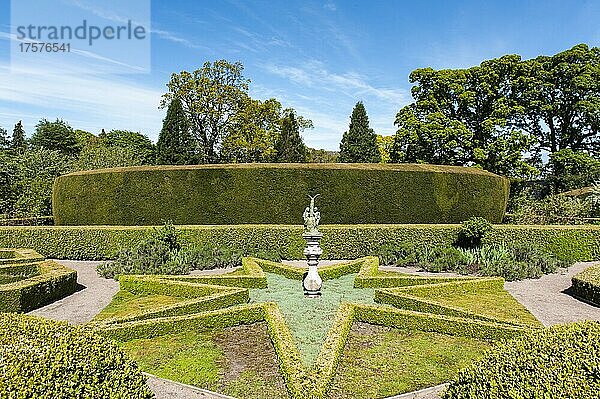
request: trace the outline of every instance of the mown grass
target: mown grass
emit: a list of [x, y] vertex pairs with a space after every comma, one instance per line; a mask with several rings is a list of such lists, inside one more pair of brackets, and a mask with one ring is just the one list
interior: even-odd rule
[[121, 289], [113, 298], [107, 307], [102, 310], [95, 318], [95, 320], [102, 320], [115, 317], [123, 317], [137, 314], [146, 310], [154, 309], [163, 306], [177, 303], [186, 300], [185, 298], [181, 298], [163, 295], [135, 294], [122, 290]]
[[147, 339], [136, 339], [121, 344], [123, 349], [136, 361], [142, 370], [161, 377], [240, 398], [257, 399], [275, 399], [288, 397], [283, 380], [279, 373], [276, 357], [264, 323], [257, 323], [249, 326], [242, 326], [207, 332], [195, 331], [168, 335]]
[[410, 294], [421, 298], [433, 300], [449, 306], [462, 308], [485, 316], [489, 316], [510, 322], [533, 326], [541, 326], [541, 324], [532, 314], [509, 293], [503, 289], [491, 290], [466, 291], [457, 293], [447, 294], [442, 294], [436, 293], [434, 288], [430, 293], [424, 290], [412, 292]]
[[421, 331], [405, 330], [355, 323], [350, 334], [329, 395], [330, 399], [367, 399], [382, 398], [416, 390], [446, 382], [455, 376], [458, 370], [466, 366], [479, 357], [493, 344], [485, 341]]

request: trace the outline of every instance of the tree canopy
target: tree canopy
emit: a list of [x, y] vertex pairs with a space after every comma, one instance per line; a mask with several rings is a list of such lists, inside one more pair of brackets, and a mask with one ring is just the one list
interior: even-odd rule
[[195, 143], [190, 133], [190, 127], [183, 109], [181, 102], [178, 98], [174, 98], [168, 106], [167, 114], [163, 122], [163, 126], [157, 142], [157, 164], [178, 165], [195, 164], [196, 160]]
[[58, 151], [66, 155], [75, 156], [78, 151], [78, 143], [73, 128], [65, 121], [57, 119], [53, 123], [43, 118], [36, 126], [36, 129], [30, 141], [31, 145], [34, 149], [44, 149]]
[[486, 61], [473, 68], [449, 70], [417, 69], [410, 74], [410, 81], [416, 85], [412, 88], [414, 102], [401, 109], [396, 116], [397, 131], [390, 157], [392, 162], [423, 162], [454, 165], [477, 166], [496, 173], [520, 177], [529, 177], [539, 173], [541, 166], [541, 155], [545, 152], [553, 153], [565, 149], [597, 153], [600, 121], [600, 54], [598, 48], [589, 48], [585, 45], [577, 45], [571, 49], [552, 56], [543, 56], [524, 61], [517, 55], [509, 55]]

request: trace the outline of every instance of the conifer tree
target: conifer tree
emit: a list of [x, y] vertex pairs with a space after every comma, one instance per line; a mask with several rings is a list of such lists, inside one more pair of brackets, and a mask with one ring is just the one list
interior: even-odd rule
[[1, 127], [0, 128], [0, 150], [5, 150], [9, 148], [10, 146], [10, 142], [7, 130]]
[[297, 163], [306, 162], [307, 158], [307, 149], [300, 134], [300, 124], [293, 111], [288, 110], [282, 119], [281, 132], [275, 146], [278, 162], [282, 162]]
[[374, 131], [370, 128], [367, 114], [364, 106], [362, 102], [358, 102], [355, 106], [352, 113], [348, 131], [344, 133], [340, 146], [339, 161], [349, 163], [378, 163], [381, 159], [377, 145], [377, 137]]
[[190, 127], [186, 117], [180, 99], [174, 98], [169, 105], [157, 143], [157, 164], [183, 165], [194, 163], [194, 148], [195, 144], [190, 132]]
[[25, 149], [26, 145], [25, 132], [22, 125], [22, 121], [19, 121], [14, 127], [12, 135], [11, 148], [15, 150], [20, 150]]

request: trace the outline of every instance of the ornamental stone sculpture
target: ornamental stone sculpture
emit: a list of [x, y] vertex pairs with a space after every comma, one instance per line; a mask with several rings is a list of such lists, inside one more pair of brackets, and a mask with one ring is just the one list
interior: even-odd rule
[[318, 268], [319, 258], [323, 251], [319, 246], [319, 242], [323, 234], [319, 232], [318, 227], [320, 220], [320, 213], [315, 205], [315, 200], [320, 194], [313, 196], [309, 195], [310, 201], [310, 205], [305, 210], [303, 214], [304, 222], [304, 232], [302, 235], [306, 241], [307, 245], [303, 252], [307, 259], [308, 267], [308, 271], [303, 280], [304, 294], [308, 297], [317, 297], [321, 295], [322, 280], [318, 273]]

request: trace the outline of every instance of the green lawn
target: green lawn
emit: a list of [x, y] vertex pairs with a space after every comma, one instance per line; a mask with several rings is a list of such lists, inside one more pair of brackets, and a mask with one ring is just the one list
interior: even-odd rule
[[132, 315], [161, 306], [177, 303], [187, 299], [163, 295], [155, 295], [141, 294], [137, 295], [126, 291], [120, 290], [113, 298], [107, 307], [102, 310], [95, 318], [95, 320], [101, 320], [114, 317], [123, 317]]
[[492, 344], [479, 340], [426, 332], [396, 329], [359, 323], [354, 323], [330, 392], [330, 399], [354, 398], [359, 399], [382, 398], [416, 390], [446, 382], [455, 376], [456, 372], [480, 357]]
[[252, 325], [234, 327], [221, 330], [206, 332], [199, 331], [174, 334], [148, 339], [138, 339], [122, 343], [122, 348], [136, 361], [143, 371], [162, 377], [240, 398], [258, 399], [281, 398], [288, 398], [284, 383], [279, 371], [276, 356], [264, 323], [256, 323]]

